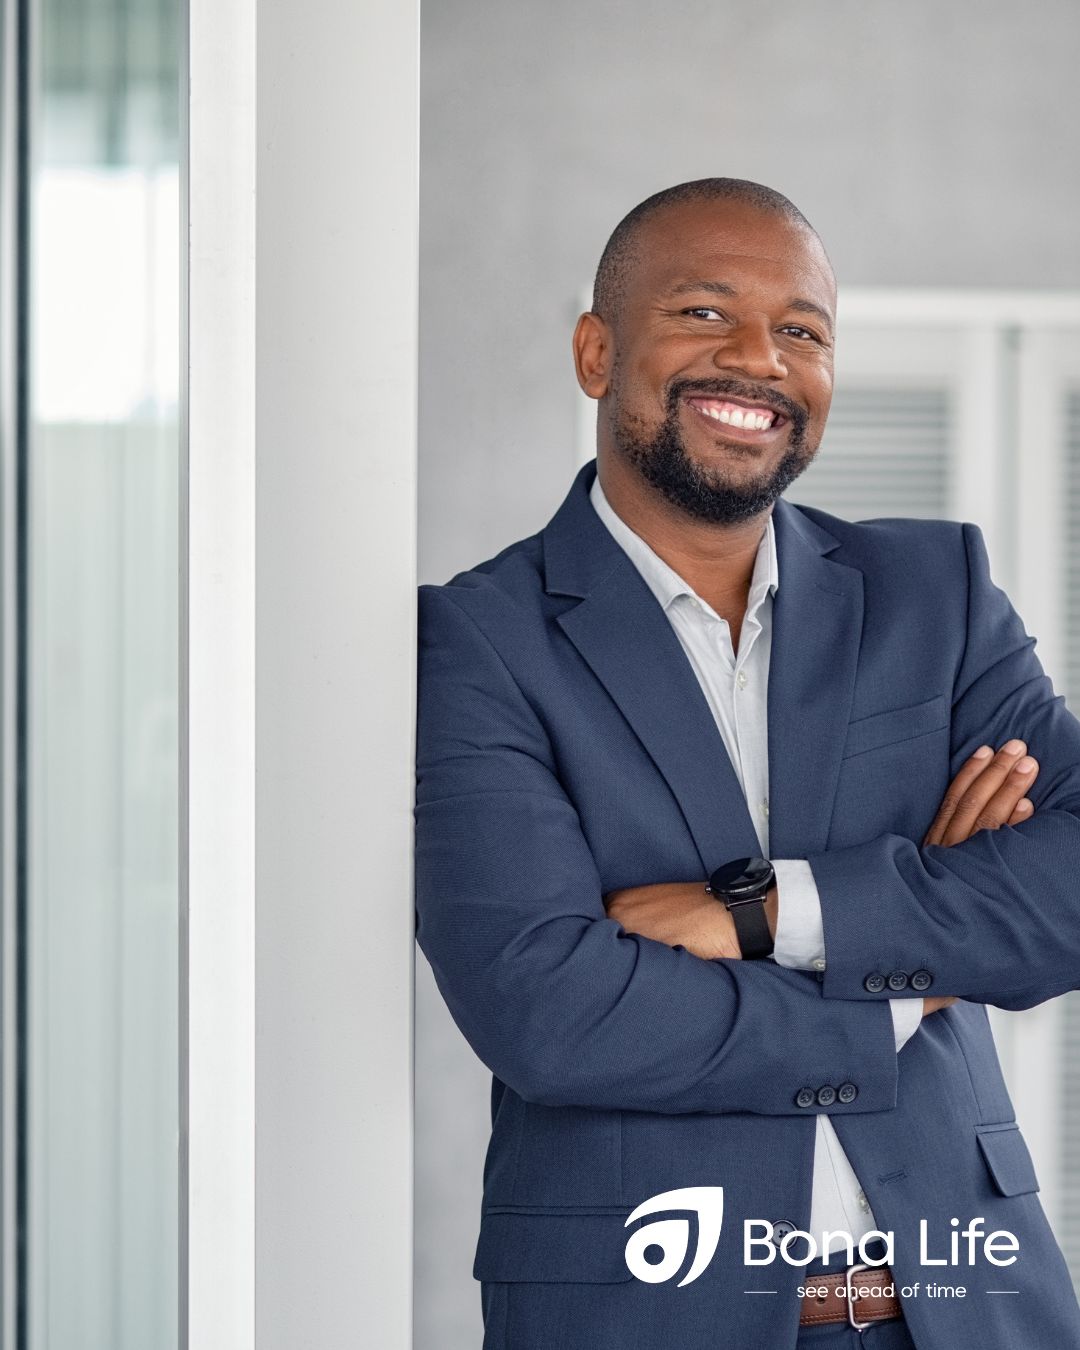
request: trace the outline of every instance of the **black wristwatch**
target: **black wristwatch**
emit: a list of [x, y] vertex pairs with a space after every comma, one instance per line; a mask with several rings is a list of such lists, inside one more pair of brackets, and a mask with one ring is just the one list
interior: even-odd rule
[[712, 871], [705, 889], [725, 905], [732, 916], [743, 959], [762, 959], [773, 954], [774, 943], [764, 911], [764, 902], [775, 879], [775, 870], [768, 860], [758, 857], [735, 859]]

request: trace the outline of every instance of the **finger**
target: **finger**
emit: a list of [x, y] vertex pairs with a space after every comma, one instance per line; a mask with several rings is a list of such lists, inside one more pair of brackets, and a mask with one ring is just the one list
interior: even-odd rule
[[1000, 748], [978, 776], [962, 793], [950, 820], [945, 828], [941, 843], [947, 846], [966, 840], [974, 831], [976, 820], [1026, 752], [1025, 742], [1014, 738]]
[[1028, 798], [1024, 797], [1018, 802], [1006, 824], [1014, 826], [1029, 818], [1033, 814], [1034, 808], [1033, 804]]
[[984, 770], [993, 755], [991, 746], [985, 745], [978, 748], [957, 773], [946, 792], [938, 812], [924, 840], [924, 844], [939, 844], [963, 795]]
[[1038, 772], [1038, 762], [1028, 755], [1018, 761], [1001, 786], [976, 817], [972, 829], [972, 834], [981, 829], [997, 829], [1007, 823], [1021, 800], [1029, 800], [1024, 795], [1031, 789]]
[[[1008, 821], [1017, 804], [1031, 788], [1038, 770], [1038, 763], [1031, 756], [1022, 756], [1012, 767], [1001, 784], [977, 811], [966, 833], [952, 838], [953, 832], [958, 832], [963, 822], [959, 811], [945, 832], [945, 845], [968, 838], [982, 829], [996, 830]], [[986, 789], [978, 781], [967, 795]]]
[[1032, 786], [1037, 770], [1037, 763], [1025, 754], [1018, 755], [1014, 741], [1008, 749], [1003, 748], [991, 762], [986, 771], [967, 789], [943, 834], [942, 845], [949, 846], [962, 842], [983, 829], [996, 829], [1005, 824]]

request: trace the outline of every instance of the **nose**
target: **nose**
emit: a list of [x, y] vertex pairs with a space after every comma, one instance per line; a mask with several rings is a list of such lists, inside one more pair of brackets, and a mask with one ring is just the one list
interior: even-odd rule
[[772, 380], [784, 378], [787, 374], [787, 368], [769, 322], [763, 317], [759, 319], [748, 319], [727, 331], [717, 346], [713, 360], [718, 369], [743, 374], [749, 379]]

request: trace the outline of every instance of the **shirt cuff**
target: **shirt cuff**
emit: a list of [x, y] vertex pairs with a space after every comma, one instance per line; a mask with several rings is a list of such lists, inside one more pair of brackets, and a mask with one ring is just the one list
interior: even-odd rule
[[826, 968], [822, 914], [817, 886], [809, 862], [805, 860], [772, 860], [777, 886], [778, 908], [773, 958], [777, 964], [789, 968], [823, 972]]
[[[826, 967], [823, 926], [820, 898], [809, 862], [804, 860], [772, 860], [777, 887], [778, 908], [773, 958], [777, 964], [789, 968], [823, 972]], [[895, 1047], [898, 1052], [914, 1034], [922, 1021], [923, 1003], [922, 999], [890, 999], [889, 1003], [893, 1024]]]
[[922, 999], [893, 999], [889, 1000], [892, 1017], [896, 1048], [898, 1052], [919, 1027], [922, 1019], [924, 1003]]

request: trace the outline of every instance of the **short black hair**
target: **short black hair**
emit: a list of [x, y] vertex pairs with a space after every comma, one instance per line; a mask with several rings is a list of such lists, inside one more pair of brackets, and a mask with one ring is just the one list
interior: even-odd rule
[[789, 199], [774, 189], [748, 180], [720, 177], [689, 181], [657, 192], [634, 207], [617, 225], [608, 240], [598, 265], [593, 288], [592, 311], [609, 322], [615, 322], [624, 297], [628, 274], [635, 255], [635, 244], [642, 224], [653, 215], [671, 206], [700, 201], [729, 200], [748, 204], [766, 212], [778, 214], [817, 237], [812, 225]]

